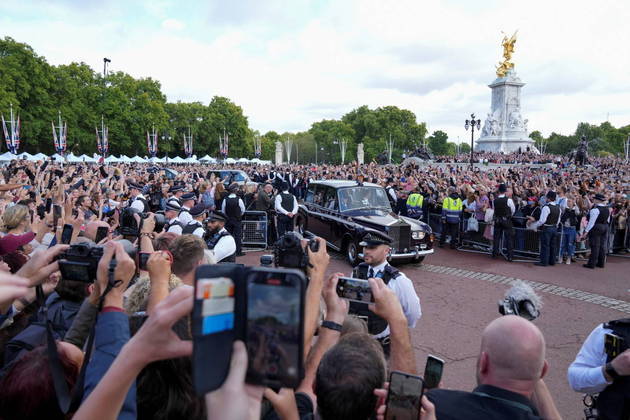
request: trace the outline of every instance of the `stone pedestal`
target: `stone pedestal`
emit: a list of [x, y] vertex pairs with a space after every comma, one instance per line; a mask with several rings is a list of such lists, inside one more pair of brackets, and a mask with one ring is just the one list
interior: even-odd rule
[[283, 163], [283, 147], [281, 142], [276, 142], [275, 157], [275, 165], [279, 165]]
[[359, 143], [357, 146], [357, 161], [360, 165], [364, 164], [364, 145], [363, 143]]
[[528, 150], [538, 152], [534, 145], [533, 139], [529, 138], [527, 128], [528, 119], [523, 119], [521, 112], [521, 88], [525, 85], [511, 68], [504, 78], [498, 78], [489, 86], [492, 90], [491, 110], [484, 121], [481, 132], [481, 136], [477, 141], [475, 151], [482, 152], [496, 152], [511, 153], [520, 150], [524, 153]]

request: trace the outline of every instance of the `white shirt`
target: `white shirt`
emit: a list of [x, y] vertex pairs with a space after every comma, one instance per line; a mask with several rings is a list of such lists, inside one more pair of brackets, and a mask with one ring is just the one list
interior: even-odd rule
[[178, 224], [173, 224], [179, 220], [176, 218], [170, 220], [169, 219], [168, 224], [167, 231], [174, 234], [181, 235], [182, 233], [182, 227]]
[[131, 207], [141, 212], [144, 212], [145, 208], [144, 203], [138, 199], [145, 199], [145, 198], [142, 194], [138, 194], [134, 199], [130, 207]]
[[[411, 281], [406, 275], [400, 272], [399, 276], [393, 278], [388, 282], [387, 286], [394, 291], [398, 298], [408, 322], [408, 327], [413, 329], [422, 315], [420, 301]], [[383, 271], [389, 262], [385, 261], [379, 265], [372, 267], [374, 276], [376, 276]], [[381, 338], [390, 335], [390, 330], [388, 325], [387, 328], [382, 332], [374, 336], [376, 338]]]
[[[212, 251], [213, 251], [217, 263], [236, 252], [236, 244], [234, 239], [232, 235], [226, 235], [221, 238], [217, 243]], [[227, 232], [226, 228], [222, 228], [218, 233]]]
[[[507, 199], [507, 204], [511, 211], [510, 216], [512, 216], [515, 212], [515, 206], [513, 200], [510, 198]], [[501, 198], [505, 197], [505, 194], [502, 194], [497, 197], [497, 198]]]
[[293, 195], [293, 208], [290, 212], [284, 209], [281, 204], [282, 202], [282, 198], [281, 194], [277, 194], [275, 200], [275, 208], [276, 212], [277, 212], [284, 215], [288, 215], [288, 213], [293, 213], [294, 215], [297, 214], [298, 210], [298, 205], [297, 200]]
[[[545, 223], [550, 213], [550, 210], [548, 205], [556, 205], [556, 201], [551, 201], [553, 202], [548, 202], [547, 205], [543, 206], [541, 210], [541, 212], [540, 219], [532, 224], [530, 227], [532, 229], [537, 229], [537, 228]], [[559, 216], [558, 221], [559, 224], [561, 218]]]
[[389, 186], [386, 189], [387, 192], [390, 197], [395, 201], [397, 201], [396, 191], [395, 191], [393, 187]]
[[603, 391], [609, 383], [607, 382], [602, 370], [602, 368], [606, 363], [607, 356], [604, 350], [604, 338], [606, 333], [612, 333], [611, 329], [605, 329], [601, 323], [592, 331], [582, 346], [575, 359], [568, 369], [568, 380], [570, 385], [574, 391], [584, 393], [595, 393]]
[[196, 225], [197, 227], [192, 233], [192, 234], [201, 238], [203, 238], [205, 234], [205, 230], [201, 222], [194, 220], [187, 225]]
[[189, 213], [190, 209], [184, 206], [182, 206], [180, 212], [178, 216], [178, 219], [184, 226], [193, 221], [192, 215]]
[[[598, 217], [600, 213], [598, 206], [599, 207], [607, 207], [607, 205], [605, 204], [597, 204], [597, 206], [596, 206], [590, 210], [589, 215], [589, 221], [584, 233], [588, 233], [593, 228]], [[610, 223], [610, 212], [607, 220], [606, 223]]]
[[[238, 203], [242, 213], [243, 213], [246, 211], [245, 206], [242, 199], [239, 198]], [[223, 200], [221, 208], [221, 210], [225, 215], [226, 201], [227, 200]], [[237, 196], [236, 194], [232, 193], [228, 195], [227, 198], [236, 198]]]

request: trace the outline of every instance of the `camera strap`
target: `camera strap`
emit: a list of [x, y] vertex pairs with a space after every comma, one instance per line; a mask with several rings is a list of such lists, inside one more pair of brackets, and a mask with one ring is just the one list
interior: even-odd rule
[[54, 387], [59, 407], [63, 414], [67, 414], [77, 410], [83, 398], [86, 370], [92, 355], [95, 337], [95, 329], [98, 318], [98, 314], [102, 310], [105, 297], [113, 288], [123, 282], [114, 278], [115, 269], [117, 264], [116, 260], [112, 258], [109, 264], [108, 271], [108, 282], [106, 287], [98, 301], [98, 311], [88, 337], [86, 350], [81, 368], [78, 375], [72, 391], [70, 391], [66, 382], [64, 371], [60, 361], [55, 338], [53, 334], [53, 326], [47, 315], [47, 309], [43, 289], [41, 285], [36, 286], [36, 294], [38, 302], [42, 308], [44, 316], [46, 320], [47, 340], [47, 353]]

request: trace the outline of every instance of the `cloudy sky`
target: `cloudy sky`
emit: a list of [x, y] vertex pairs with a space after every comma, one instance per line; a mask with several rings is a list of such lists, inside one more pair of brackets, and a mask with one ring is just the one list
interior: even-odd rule
[[540, 129], [545, 135], [553, 131], [570, 135], [580, 120], [598, 124], [608, 119], [615, 126], [630, 124], [630, 58], [627, 43], [630, 38], [630, 3], [626, 1], [538, 0], [524, 1], [484, 1], [260, 0], [133, 0], [1, 0], [0, 5], [0, 34], [29, 44], [53, 65], [81, 60], [101, 72], [103, 56], [112, 59], [110, 70], [127, 72], [135, 77], [152, 77], [160, 81], [169, 101], [200, 101], [206, 103], [215, 95], [227, 96], [243, 108], [252, 128], [262, 131], [303, 131], [322, 118], [337, 118], [363, 104], [373, 107], [394, 105], [411, 110], [433, 130], [445, 130], [452, 141], [468, 138], [462, 124], [472, 111], [483, 117], [490, 108], [490, 89], [501, 54], [501, 32], [520, 30], [513, 59], [518, 74], [527, 85], [522, 89], [522, 114], [529, 119], [529, 130]]

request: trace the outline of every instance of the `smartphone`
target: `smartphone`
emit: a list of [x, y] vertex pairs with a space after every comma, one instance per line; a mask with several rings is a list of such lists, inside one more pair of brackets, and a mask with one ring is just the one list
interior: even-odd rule
[[443, 371], [444, 364], [443, 360], [432, 355], [428, 355], [427, 360], [425, 367], [424, 376], [425, 387], [428, 389], [432, 389], [437, 388], [441, 380]]
[[73, 226], [70, 224], [65, 224], [62, 231], [61, 238], [61, 244], [70, 244], [72, 236], [73, 230]]
[[420, 418], [421, 400], [424, 388], [424, 382], [421, 377], [397, 371], [392, 371], [390, 375], [385, 417], [386, 420], [416, 420]]
[[374, 302], [373, 297], [369, 283], [367, 280], [345, 277], [339, 277], [336, 289], [337, 295], [342, 298], [353, 302], [366, 303], [370, 303]]
[[102, 226], [97, 228], [97, 231], [95, 237], [95, 243], [99, 243], [104, 239], [106, 238], [109, 232], [109, 227], [107, 226]]
[[59, 220], [61, 217], [62, 211], [61, 206], [57, 205], [53, 205], [53, 227], [56, 229], [58, 225]]
[[246, 284], [247, 307], [246, 312], [246, 345], [249, 357], [246, 382], [274, 388], [297, 388], [304, 375], [303, 365], [304, 313], [305, 277], [295, 270], [257, 268], [247, 273]]
[[139, 270], [147, 271], [147, 262], [150, 257], [152, 253], [150, 252], [141, 252], [139, 253], [138, 266]]
[[623, 352], [626, 347], [624, 338], [614, 334], [610, 333], [605, 333], [605, 342], [604, 344], [605, 352], [609, 358], [611, 360]]

